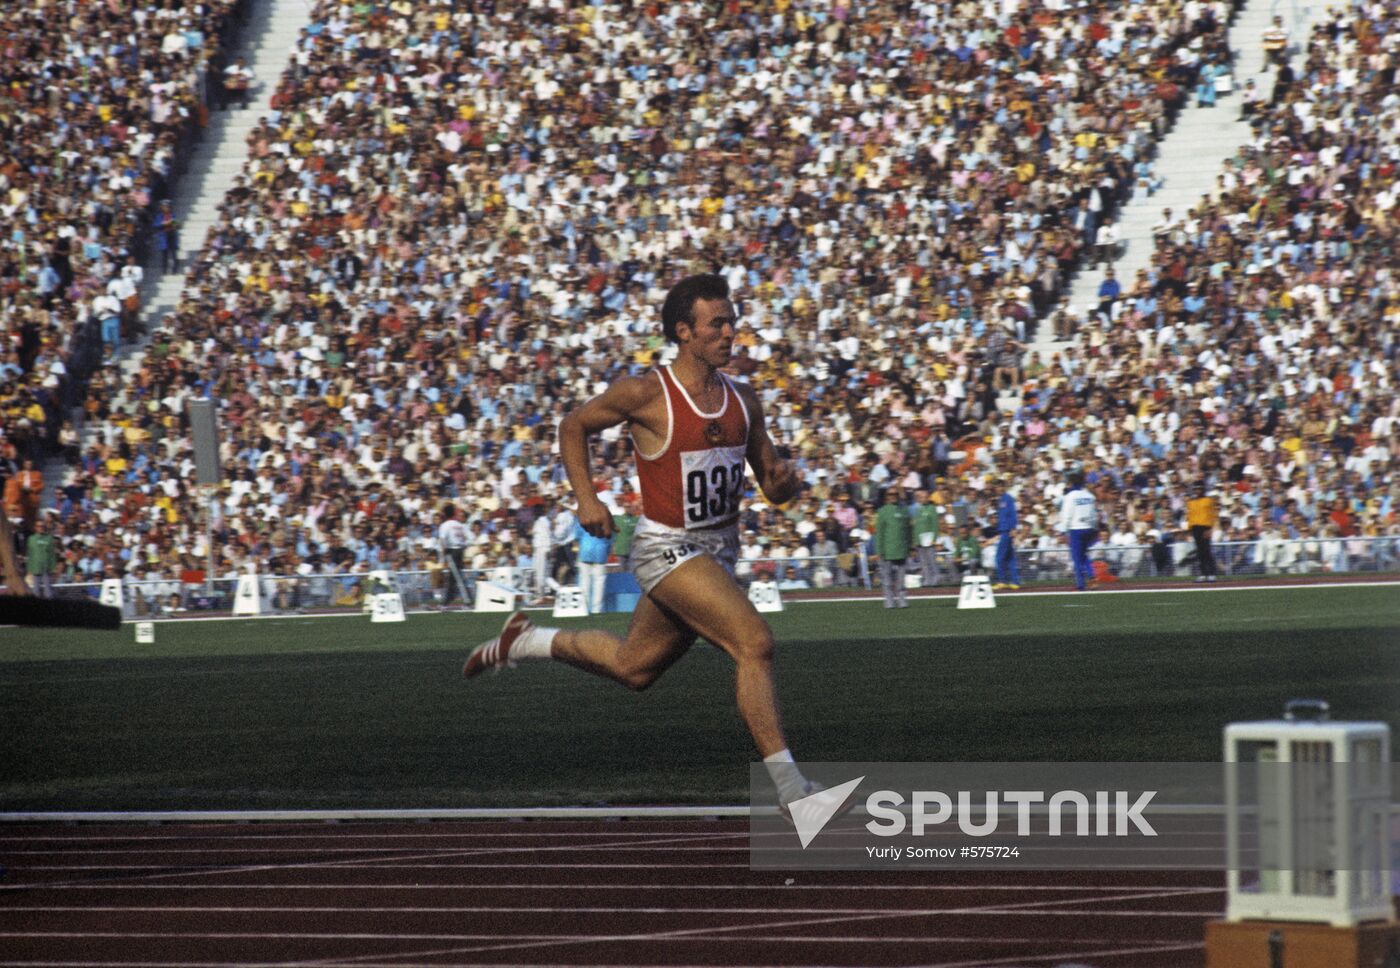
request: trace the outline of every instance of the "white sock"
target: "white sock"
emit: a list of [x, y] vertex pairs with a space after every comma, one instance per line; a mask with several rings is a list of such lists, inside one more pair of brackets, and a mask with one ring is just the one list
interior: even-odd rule
[[797, 766], [789, 750], [785, 748], [764, 758], [764, 763], [777, 790], [781, 801], [785, 803], [806, 795], [806, 781]]
[[512, 645], [510, 651], [511, 660], [524, 659], [552, 659], [551, 647], [554, 636], [561, 630], [557, 628], [532, 627], [528, 632], [520, 636]]

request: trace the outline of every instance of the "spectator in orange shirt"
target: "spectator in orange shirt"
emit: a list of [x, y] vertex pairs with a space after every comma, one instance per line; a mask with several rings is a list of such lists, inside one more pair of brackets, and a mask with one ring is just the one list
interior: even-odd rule
[[1218, 507], [1216, 499], [1208, 494], [1205, 481], [1198, 481], [1194, 488], [1194, 496], [1187, 502], [1187, 524], [1196, 546], [1199, 571], [1196, 582], [1215, 582], [1217, 578], [1217, 569], [1211, 546], [1213, 532], [1218, 520]]
[[1338, 532], [1341, 537], [1351, 537], [1355, 535], [1356, 531], [1352, 517], [1347, 505], [1346, 499], [1339, 497], [1334, 501], [1333, 507], [1327, 518], [1338, 528]]
[[25, 458], [21, 470], [5, 482], [3, 499], [7, 515], [18, 523], [25, 536], [33, 531], [40, 507], [43, 488], [43, 474], [35, 468], [32, 459]]

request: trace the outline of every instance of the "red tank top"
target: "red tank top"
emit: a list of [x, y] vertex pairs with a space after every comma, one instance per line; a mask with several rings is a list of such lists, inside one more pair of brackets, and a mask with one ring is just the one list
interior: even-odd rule
[[732, 523], [738, 516], [740, 499], [744, 489], [744, 472], [750, 421], [745, 405], [727, 375], [719, 374], [724, 388], [723, 402], [715, 413], [701, 413], [667, 366], [654, 370], [661, 382], [667, 404], [667, 435], [664, 444], [654, 454], [644, 454], [634, 441], [644, 516], [660, 524], [681, 529], [712, 528]]

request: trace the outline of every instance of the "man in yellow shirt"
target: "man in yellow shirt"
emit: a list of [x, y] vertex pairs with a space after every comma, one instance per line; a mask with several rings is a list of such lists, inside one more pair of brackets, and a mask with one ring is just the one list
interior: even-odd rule
[[1187, 525], [1195, 543], [1199, 571], [1196, 582], [1215, 582], [1217, 578], [1217, 569], [1211, 548], [1212, 534], [1218, 520], [1218, 505], [1216, 499], [1206, 493], [1207, 489], [1204, 480], [1194, 485], [1194, 496], [1187, 502]]

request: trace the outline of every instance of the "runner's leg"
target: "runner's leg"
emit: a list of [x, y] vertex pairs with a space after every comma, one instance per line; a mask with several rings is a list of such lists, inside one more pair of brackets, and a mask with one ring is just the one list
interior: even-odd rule
[[728, 654], [736, 662], [736, 700], [739, 712], [749, 729], [759, 753], [765, 757], [786, 749], [772, 673], [773, 639], [770, 628], [734, 579], [716, 559], [705, 554], [686, 562], [660, 582], [650, 596], [688, 627]]
[[634, 690], [645, 689], [688, 650], [697, 636], [684, 623], [648, 596], [642, 596], [635, 609], [626, 639], [607, 631], [596, 629], [561, 629], [553, 638], [551, 653], [553, 658], [597, 675], [612, 679]]
[[736, 703], [784, 803], [797, 799], [813, 790], [793, 760], [783, 735], [772, 673], [772, 632], [724, 565], [708, 554], [695, 556], [668, 574], [639, 602], [626, 638], [601, 630], [551, 630], [550, 657], [636, 689], [646, 688], [689, 649], [698, 633], [731, 656], [736, 664]]

